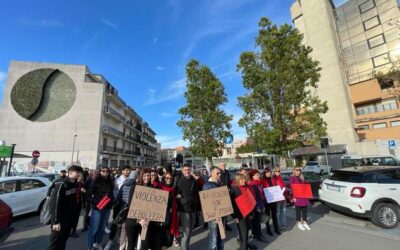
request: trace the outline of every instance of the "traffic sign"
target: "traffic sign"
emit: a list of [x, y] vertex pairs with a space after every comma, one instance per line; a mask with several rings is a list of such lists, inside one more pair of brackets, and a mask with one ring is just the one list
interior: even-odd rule
[[40, 156], [40, 152], [38, 150], [34, 150], [32, 153], [32, 157], [35, 158], [39, 158]]
[[7, 158], [11, 157], [12, 151], [12, 146], [0, 146], [0, 158]]
[[225, 144], [231, 144], [233, 141], [233, 135], [229, 135], [231, 136], [226, 137], [224, 141]]
[[395, 148], [396, 146], [396, 141], [394, 140], [389, 140], [388, 143], [389, 148]]

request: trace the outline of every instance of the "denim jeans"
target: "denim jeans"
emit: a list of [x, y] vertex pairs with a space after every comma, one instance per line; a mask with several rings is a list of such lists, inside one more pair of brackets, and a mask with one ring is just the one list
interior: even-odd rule
[[281, 201], [277, 203], [277, 212], [278, 222], [279, 226], [287, 226], [286, 215], [286, 201]]
[[223, 250], [224, 248], [224, 243], [220, 236], [219, 228], [217, 223], [215, 221], [209, 221], [208, 224], [209, 231], [208, 236], [208, 250]]
[[181, 250], [185, 250], [189, 249], [190, 242], [191, 236], [192, 231], [195, 220], [195, 216], [196, 216], [194, 212], [193, 213], [185, 212], [180, 212], [179, 214], [183, 232], [182, 233], [183, 235], [181, 241]]
[[90, 224], [89, 229], [87, 242], [88, 246], [88, 250], [93, 248], [93, 244], [96, 243], [101, 244], [103, 239], [104, 231], [108, 221], [110, 214], [110, 209], [106, 209], [100, 210], [96, 209], [92, 209], [90, 220]]

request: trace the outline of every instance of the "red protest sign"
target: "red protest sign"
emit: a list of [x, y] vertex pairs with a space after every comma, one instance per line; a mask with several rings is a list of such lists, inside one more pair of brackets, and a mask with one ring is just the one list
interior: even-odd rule
[[312, 190], [311, 189], [311, 185], [309, 184], [291, 184], [291, 187], [294, 199], [295, 198], [313, 198]]
[[250, 190], [248, 189], [247, 191], [235, 199], [235, 201], [243, 217], [246, 217], [254, 208], [256, 204], [256, 202]]

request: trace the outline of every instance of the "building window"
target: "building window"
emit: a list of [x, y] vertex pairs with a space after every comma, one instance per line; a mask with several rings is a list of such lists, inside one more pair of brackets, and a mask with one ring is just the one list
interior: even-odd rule
[[116, 152], [117, 146], [117, 141], [114, 141], [113, 150], [113, 152]]
[[400, 120], [396, 121], [391, 121], [391, 127], [395, 127], [400, 126]]
[[359, 7], [360, 13], [364, 13], [371, 9], [375, 7], [375, 3], [374, 0], [367, 0], [367, 1], [359, 5]]
[[103, 151], [106, 151], [107, 149], [107, 139], [105, 138], [103, 138]]
[[379, 101], [381, 102], [367, 104], [356, 106], [356, 111], [357, 115], [362, 115], [371, 114], [373, 113], [385, 111], [398, 109], [398, 107], [397, 103], [395, 99], [386, 99], [388, 100]]
[[395, 99], [388, 99], [383, 101], [379, 104], [376, 105], [377, 109], [378, 112], [392, 110], [394, 110], [398, 108], [397, 105], [397, 103]]
[[358, 125], [358, 130], [369, 130], [369, 125], [360, 125], [359, 127]]
[[364, 28], [365, 31], [369, 30], [379, 25], [380, 25], [380, 20], [378, 16], [374, 16], [376, 17], [373, 17], [363, 22]]
[[385, 42], [385, 38], [383, 34], [380, 34], [380, 35], [373, 37], [369, 39], [368, 40], [368, 45], [370, 49], [371, 49], [380, 45], [384, 44]]
[[376, 112], [375, 105], [373, 104], [367, 104], [369, 105], [364, 105], [356, 107], [356, 111], [357, 115], [362, 115], [371, 114]]
[[386, 123], [375, 123], [377, 124], [373, 124], [372, 126], [374, 129], [385, 128], [387, 127]]
[[373, 63], [375, 68], [386, 64], [390, 63], [390, 60], [389, 53], [384, 53], [386, 54], [379, 55], [373, 58], [372, 57]]

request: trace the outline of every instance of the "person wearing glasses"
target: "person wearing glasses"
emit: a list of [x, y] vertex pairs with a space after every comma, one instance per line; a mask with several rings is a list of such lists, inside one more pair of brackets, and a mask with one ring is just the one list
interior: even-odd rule
[[[307, 230], [311, 230], [310, 226], [307, 223], [307, 208], [310, 204], [308, 199], [306, 198], [293, 198], [294, 204], [295, 204], [296, 214], [297, 226], [300, 230], [304, 231]], [[290, 184], [304, 184], [305, 182], [303, 174], [302, 176], [301, 168], [296, 166], [293, 170], [292, 175], [290, 178]]]
[[179, 237], [179, 223], [177, 209], [177, 203], [175, 195], [174, 182], [173, 184], [174, 177], [170, 172], [166, 172], [163, 178], [162, 183], [162, 189], [169, 192], [168, 207], [167, 206], [166, 220], [163, 224], [161, 228], [162, 233], [161, 238], [162, 245], [161, 250], [165, 250], [172, 246], [172, 244], [179, 247], [179, 244], [176, 239]]
[[[277, 216], [277, 202], [274, 202], [270, 203], [266, 202], [265, 205], [265, 211], [268, 218], [268, 220], [266, 223], [266, 229], [267, 233], [271, 236], [273, 236], [273, 234], [270, 225], [270, 220], [272, 216], [272, 219], [274, 230], [276, 234], [281, 235], [281, 233], [279, 229], [279, 226]], [[270, 169], [269, 168], [265, 168], [263, 173], [263, 177], [261, 181], [263, 188], [267, 188], [275, 186], [277, 186], [277, 184], [272, 177], [272, 173]]]
[[[280, 230], [284, 230], [287, 229], [286, 210], [286, 200], [284, 200], [282, 201], [277, 202], [277, 216], [279, 227], [280, 225]], [[273, 170], [273, 174], [272, 178], [275, 183], [280, 186], [280, 188], [285, 191], [283, 191], [283, 194], [285, 198], [286, 199], [287, 195], [287, 191], [285, 185], [285, 184], [281, 176], [281, 171], [279, 167], [275, 167]]]
[[91, 204], [92, 208], [91, 213], [89, 230], [87, 238], [87, 243], [88, 249], [102, 249], [102, 244], [104, 232], [106, 226], [109, 219], [111, 209], [113, 204], [114, 196], [114, 182], [110, 175], [110, 169], [107, 167], [102, 167], [99, 176], [93, 180], [89, 187], [88, 194], [88, 200]]
[[[227, 218], [218, 218], [217, 220], [208, 222], [209, 233], [208, 234], [208, 250], [223, 250], [224, 248], [224, 243], [220, 236], [218, 224], [218, 220], [226, 221], [224, 220]], [[203, 187], [203, 190], [207, 190], [214, 189], [220, 187], [226, 183], [221, 182], [221, 169], [217, 167], [213, 166], [210, 170], [210, 174], [211, 174], [210, 178], [205, 183]], [[226, 223], [221, 223], [224, 224]]]
[[191, 169], [190, 165], [186, 164], [182, 166], [182, 176], [178, 180], [176, 184], [176, 197], [178, 201], [178, 210], [182, 228], [183, 232], [183, 236], [181, 242], [181, 249], [185, 250], [189, 249], [190, 241], [196, 214], [199, 210], [200, 205], [199, 196], [199, 191], [196, 184], [196, 180], [194, 178], [191, 174]]

